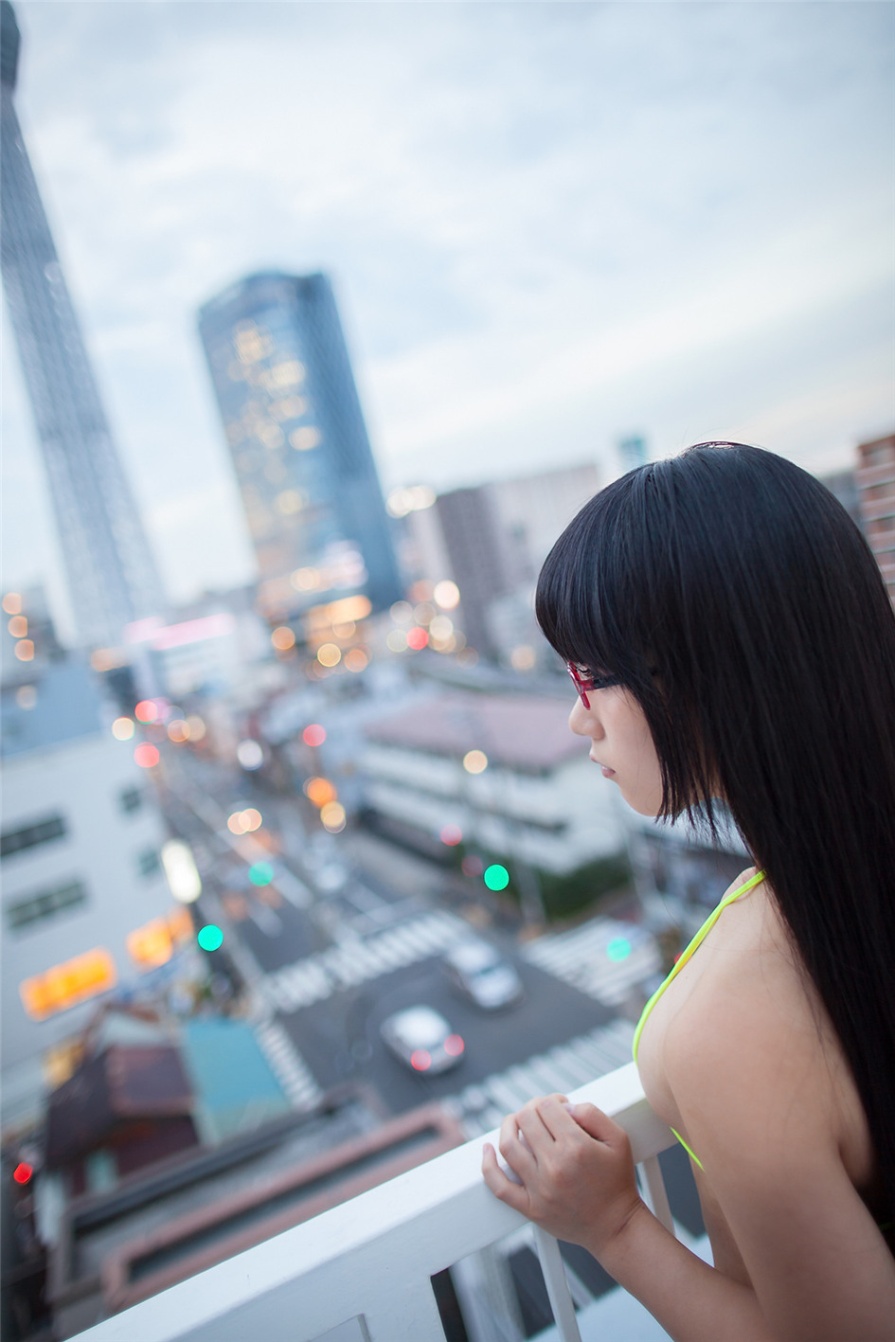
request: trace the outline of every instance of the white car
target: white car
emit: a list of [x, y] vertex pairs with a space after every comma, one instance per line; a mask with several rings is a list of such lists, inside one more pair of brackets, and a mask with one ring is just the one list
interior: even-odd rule
[[439, 1013], [425, 1005], [418, 1005], [397, 1012], [388, 1017], [380, 1027], [381, 1037], [393, 1053], [415, 1072], [435, 1074], [445, 1071], [459, 1063], [465, 1053], [465, 1043], [460, 1035], [452, 1031], [450, 1025]]
[[519, 1000], [523, 994], [523, 985], [515, 968], [489, 943], [476, 939], [460, 941], [443, 958], [448, 974], [455, 986], [477, 1005], [485, 1009], [492, 1010], [507, 1006]]

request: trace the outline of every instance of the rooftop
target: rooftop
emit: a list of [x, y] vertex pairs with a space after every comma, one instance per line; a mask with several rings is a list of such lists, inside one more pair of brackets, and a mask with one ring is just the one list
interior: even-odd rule
[[[103, 727], [102, 715], [103, 701], [97, 679], [86, 663], [73, 657], [37, 666], [29, 677], [26, 667], [16, 685], [2, 686], [2, 736], [0, 740], [0, 752], [7, 758], [43, 749], [52, 749], [80, 738], [99, 735]], [[19, 692], [25, 687], [32, 687], [33, 697]]]
[[483, 750], [492, 764], [533, 773], [555, 768], [582, 753], [582, 743], [568, 731], [568, 704], [555, 698], [525, 695], [459, 695], [447, 693], [408, 705], [399, 712], [366, 726], [365, 735], [374, 743], [461, 759], [471, 749]]

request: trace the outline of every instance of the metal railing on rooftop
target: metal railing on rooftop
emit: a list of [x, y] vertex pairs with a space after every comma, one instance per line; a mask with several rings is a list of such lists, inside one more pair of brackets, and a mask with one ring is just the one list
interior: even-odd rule
[[[78, 1342], [315, 1342], [326, 1337], [372, 1342], [443, 1342], [445, 1335], [430, 1278], [470, 1255], [485, 1249], [528, 1223], [492, 1196], [481, 1179], [481, 1150], [486, 1140], [496, 1145], [495, 1131], [438, 1157], [190, 1278], [76, 1335]], [[657, 1155], [675, 1142], [671, 1132], [649, 1107], [634, 1064], [629, 1064], [575, 1091], [569, 1098], [596, 1104], [627, 1131], [651, 1208], [670, 1231], [674, 1229]], [[535, 1239], [560, 1342], [581, 1342], [574, 1308], [556, 1239], [535, 1227]]]

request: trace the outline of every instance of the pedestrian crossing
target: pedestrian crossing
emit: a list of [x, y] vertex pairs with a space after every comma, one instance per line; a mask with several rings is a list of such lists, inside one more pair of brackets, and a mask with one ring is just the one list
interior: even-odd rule
[[466, 1138], [471, 1139], [498, 1126], [506, 1115], [522, 1107], [528, 1100], [547, 1093], [567, 1093], [630, 1062], [634, 1027], [630, 1021], [617, 1019], [609, 1023], [471, 1085], [441, 1103], [459, 1122]]
[[286, 1096], [297, 1110], [311, 1109], [323, 1096], [323, 1092], [282, 1025], [268, 1020], [255, 1025], [255, 1036]]
[[520, 948], [521, 958], [562, 979], [609, 1007], [618, 1007], [633, 989], [662, 970], [660, 956], [654, 939], [638, 925], [600, 917], [579, 927], [555, 934], [548, 934]]
[[469, 925], [465, 920], [448, 912], [439, 911], [424, 915], [361, 940], [340, 943], [267, 976], [260, 985], [270, 1008], [281, 1012], [290, 1013], [326, 998], [334, 992], [353, 986], [426, 957], [442, 953], [461, 937], [469, 935]]
[[[365, 938], [339, 943], [259, 981], [264, 1019], [255, 1026], [258, 1040], [291, 1103], [299, 1110], [311, 1109], [324, 1094], [283, 1025], [272, 1019], [272, 1012], [291, 1013], [344, 989], [442, 952], [470, 932], [467, 921], [447, 911], [433, 911]], [[619, 1018], [471, 1085], [443, 1102], [460, 1123], [468, 1139], [498, 1126], [504, 1116], [538, 1095], [558, 1091], [566, 1093], [629, 1062], [634, 1028], [629, 1021]], [[637, 925], [603, 918], [565, 932], [543, 936], [519, 949], [520, 958], [563, 980], [609, 1007], [617, 1007], [635, 987], [660, 970], [659, 954], [651, 937]]]
[[[518, 1110], [529, 1100], [539, 1095], [556, 1092], [567, 1093], [630, 1062], [634, 1027], [630, 1022], [619, 1019], [467, 1086], [458, 1094], [440, 1102], [458, 1120], [466, 1138], [471, 1139], [498, 1126], [507, 1113]], [[256, 1037], [287, 1097], [297, 1110], [309, 1110], [317, 1104], [324, 1094], [283, 1026], [272, 1021], [264, 1021], [256, 1025]]]
[[[514, 1111], [536, 1096], [556, 1092], [567, 1093], [630, 1062], [634, 1027], [630, 1021], [617, 1019], [467, 1086], [456, 1095], [440, 1102], [459, 1122], [466, 1138], [470, 1139], [498, 1126], [507, 1113]], [[309, 1110], [319, 1102], [324, 1093], [283, 1026], [273, 1020], [263, 1020], [255, 1026], [256, 1037], [287, 1097], [297, 1110]]]

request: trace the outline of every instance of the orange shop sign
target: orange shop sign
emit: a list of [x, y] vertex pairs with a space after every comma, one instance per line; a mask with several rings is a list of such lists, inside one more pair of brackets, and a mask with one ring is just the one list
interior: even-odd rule
[[117, 982], [117, 974], [114, 961], [110, 953], [103, 948], [96, 948], [22, 982], [19, 991], [26, 1011], [34, 1020], [42, 1020], [112, 988]]

